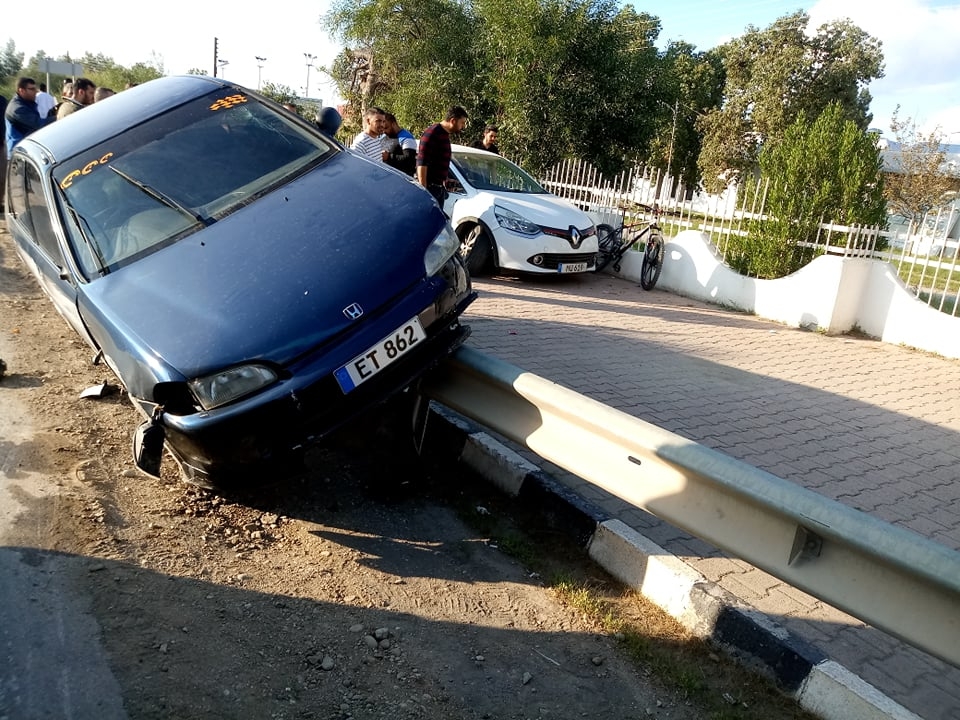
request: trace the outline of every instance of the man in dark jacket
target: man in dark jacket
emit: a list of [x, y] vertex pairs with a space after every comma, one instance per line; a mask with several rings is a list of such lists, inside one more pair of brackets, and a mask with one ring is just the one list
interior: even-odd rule
[[[6, 140], [0, 143], [0, 212], [4, 211], [5, 203], [6, 159]], [[5, 96], [0, 93], [0, 117], [4, 117], [7, 106], [7, 100]]]
[[393, 167], [402, 171], [411, 177], [415, 174], [418, 143], [415, 137], [407, 130], [401, 127], [395, 115], [389, 112], [385, 114], [386, 121], [384, 149], [387, 154], [384, 158], [384, 162]]
[[41, 119], [36, 101], [38, 89], [36, 82], [32, 78], [20, 77], [17, 84], [17, 93], [8, 104], [4, 114], [6, 122], [6, 152], [9, 159], [15, 144], [31, 133], [52, 121], [52, 118]]
[[70, 97], [65, 98], [58, 108], [56, 118], [60, 120], [76, 111], [94, 103], [95, 100], [96, 86], [92, 81], [86, 78], [80, 78], [73, 82], [72, 93]]

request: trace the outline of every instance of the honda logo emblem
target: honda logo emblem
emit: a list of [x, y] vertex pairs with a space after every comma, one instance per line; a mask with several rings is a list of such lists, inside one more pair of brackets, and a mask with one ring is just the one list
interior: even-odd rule
[[357, 303], [352, 303], [352, 304], [344, 308], [342, 312], [349, 320], [357, 320], [362, 316], [364, 312], [361, 306]]

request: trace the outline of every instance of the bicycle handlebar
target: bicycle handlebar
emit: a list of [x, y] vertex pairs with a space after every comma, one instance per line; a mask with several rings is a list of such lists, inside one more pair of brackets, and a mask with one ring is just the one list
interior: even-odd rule
[[662, 212], [658, 203], [650, 205], [633, 201], [620, 203], [620, 209], [626, 212], [640, 210], [653, 215], [655, 219], [659, 218]]

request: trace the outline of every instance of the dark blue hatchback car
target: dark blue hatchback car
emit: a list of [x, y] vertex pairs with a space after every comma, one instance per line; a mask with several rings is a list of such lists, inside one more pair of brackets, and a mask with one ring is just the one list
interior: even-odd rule
[[304, 446], [416, 382], [419, 376], [465, 341], [469, 331], [458, 319], [475, 295], [457, 252], [459, 242], [431, 196], [404, 176], [356, 156], [306, 122], [247, 89], [205, 76], [165, 77], [128, 90], [40, 130], [18, 143], [9, 159], [5, 220], [20, 253], [60, 313], [113, 371], [145, 420], [135, 434], [134, 455], [139, 468], [158, 475], [163, 446], [170, 451], [188, 482], [223, 486], [247, 471], [294, 458]]

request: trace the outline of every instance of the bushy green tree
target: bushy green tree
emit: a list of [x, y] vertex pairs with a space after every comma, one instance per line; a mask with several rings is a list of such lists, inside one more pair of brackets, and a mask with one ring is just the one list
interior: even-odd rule
[[707, 189], [717, 189], [734, 176], [744, 176], [754, 171], [762, 145], [779, 143], [788, 128], [802, 112], [811, 118], [816, 117], [832, 102], [838, 103], [845, 117], [865, 131], [871, 119], [869, 108], [871, 97], [866, 88], [870, 80], [884, 76], [880, 42], [847, 20], [821, 25], [814, 34], [808, 31], [809, 16], [802, 10], [777, 20], [764, 31], [749, 25], [746, 33], [718, 48], [726, 75], [722, 107], [707, 113], [698, 126], [704, 134], [700, 165]]
[[743, 274], [767, 278], [781, 277], [796, 271], [814, 257], [817, 250], [804, 244], [816, 241], [820, 222], [835, 222], [847, 225], [886, 226], [886, 213], [881, 156], [874, 136], [846, 117], [846, 112], [840, 103], [832, 103], [811, 123], [804, 112], [789, 126], [779, 142], [765, 146], [759, 159], [761, 178], [769, 183], [764, 210], [765, 219], [751, 221], [746, 238], [732, 240], [727, 253], [727, 262]]
[[359, 120], [368, 105], [380, 105], [397, 115], [402, 124], [419, 131], [438, 119], [450, 104], [462, 104], [474, 113], [475, 89], [478, 85], [477, 73], [471, 62], [474, 52], [473, 19], [462, 4], [451, 0], [336, 0], [322, 21], [331, 34], [344, 43], [345, 48], [327, 71], [351, 110], [344, 124], [359, 128]]
[[13, 79], [18, 76], [23, 65], [24, 55], [23, 51], [17, 52], [15, 43], [12, 39], [8, 39], [2, 50], [0, 48], [0, 82], [6, 82]]
[[23, 64], [24, 52], [17, 52], [15, 42], [11, 39], [9, 39], [0, 51], [0, 93], [9, 100], [15, 94], [16, 82], [17, 77], [20, 75]]
[[118, 64], [113, 58], [100, 53], [94, 54], [88, 52], [75, 61], [83, 65], [85, 75], [100, 87], [108, 87], [118, 92], [129, 86], [140, 84], [164, 76], [164, 66], [161, 59], [154, 55], [149, 62], [139, 62], [129, 67]]
[[293, 88], [286, 85], [270, 82], [265, 82], [262, 86], [260, 93], [280, 104], [291, 103], [300, 108], [300, 100]]
[[472, 117], [463, 141], [478, 136], [486, 122], [499, 124], [501, 150], [536, 172], [569, 155], [585, 158], [611, 170], [647, 146], [654, 126], [637, 119], [651, 116], [657, 106], [652, 91], [657, 59], [654, 43], [660, 28], [656, 18], [620, 7], [612, 0], [404, 0], [339, 0], [324, 18], [326, 28], [348, 46], [328, 71], [354, 111], [353, 122], [369, 103], [384, 106], [415, 132], [438, 120], [449, 105], [462, 104]]

